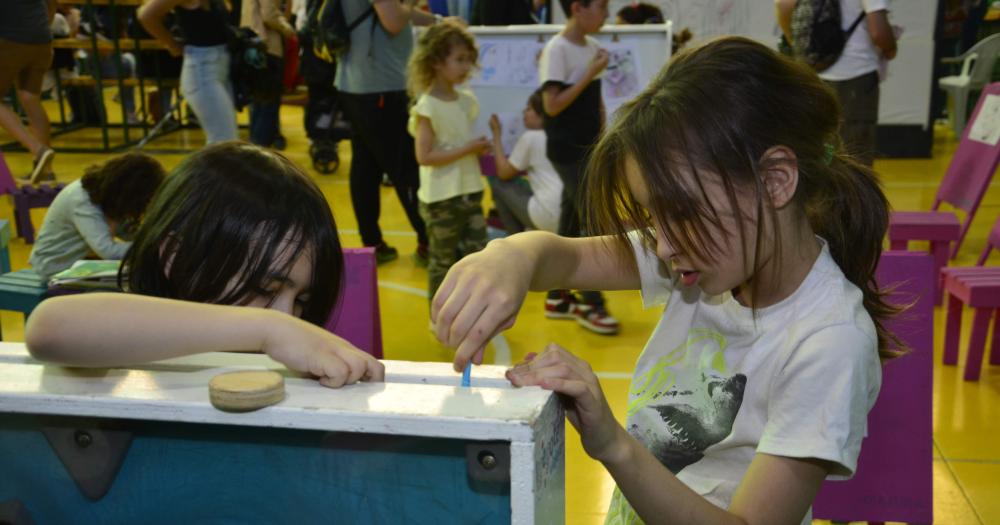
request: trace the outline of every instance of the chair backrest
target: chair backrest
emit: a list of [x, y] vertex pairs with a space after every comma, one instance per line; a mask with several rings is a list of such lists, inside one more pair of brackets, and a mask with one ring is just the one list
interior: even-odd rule
[[990, 232], [987, 237], [987, 243], [977, 262], [977, 266], [983, 266], [988, 258], [991, 251], [994, 249], [1000, 250], [1000, 213], [998, 216]]
[[1000, 99], [1000, 82], [990, 84], [984, 88], [972, 116], [938, 189], [933, 208], [937, 209], [942, 201], [967, 213], [963, 225], [963, 237], [976, 211], [1000, 161]]
[[868, 417], [868, 437], [864, 438], [855, 477], [848, 481], [825, 481], [814, 502], [814, 518], [841, 521], [932, 523], [932, 459], [932, 420], [933, 316], [935, 273], [933, 257], [925, 252], [888, 251], [883, 254], [877, 270], [877, 281], [882, 288], [896, 286], [889, 299], [898, 304], [914, 303], [910, 309], [886, 324], [911, 349], [910, 353], [887, 363], [883, 370], [883, 381], [878, 399]]
[[990, 81], [995, 64], [997, 59], [1000, 54], [1000, 34], [995, 34], [981, 40], [966, 52], [967, 56], [975, 55], [974, 62], [969, 71], [970, 85], [971, 89], [977, 89], [985, 85]]
[[10, 257], [9, 244], [11, 236], [10, 226], [8, 221], [4, 219], [0, 219], [0, 274], [10, 273], [12, 269]]
[[324, 326], [329, 331], [347, 340], [360, 349], [378, 358], [383, 358], [382, 339], [377, 284], [376, 262], [373, 248], [343, 249], [344, 261], [344, 275], [340, 297], [333, 311]]

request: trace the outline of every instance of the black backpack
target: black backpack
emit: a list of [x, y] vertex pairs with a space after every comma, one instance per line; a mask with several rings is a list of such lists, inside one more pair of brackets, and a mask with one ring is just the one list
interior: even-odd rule
[[[327, 62], [333, 63], [338, 55], [345, 53], [349, 50], [351, 32], [370, 16], [374, 16], [374, 5], [370, 6], [367, 10], [354, 20], [348, 23], [343, 10], [342, 0], [311, 0], [307, 13], [306, 32], [310, 34], [313, 48], [313, 52], [315, 56]], [[371, 26], [374, 32], [374, 19]]]
[[842, 26], [840, 5], [838, 0], [797, 0], [792, 16], [792, 41], [790, 45], [793, 55], [802, 59], [816, 71], [820, 72], [832, 66], [839, 58], [848, 39], [865, 16], [864, 10], [845, 32]]

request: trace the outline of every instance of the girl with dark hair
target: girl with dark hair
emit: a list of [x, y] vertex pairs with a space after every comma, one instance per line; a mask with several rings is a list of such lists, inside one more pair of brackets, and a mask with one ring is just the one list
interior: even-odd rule
[[228, 142], [208, 147], [188, 157], [172, 174], [157, 195], [124, 260], [119, 280], [127, 294], [87, 294], [47, 299], [33, 312], [26, 330], [27, 349], [37, 358], [72, 366], [120, 366], [209, 351], [261, 351], [293, 370], [314, 374], [326, 386], [337, 387], [363, 380], [382, 381], [384, 374], [382, 363], [322, 328], [339, 295], [343, 268], [341, 249], [332, 213], [323, 194], [301, 169], [280, 155], [246, 143]]
[[165, 176], [164, 170], [158, 161], [149, 155], [135, 152], [115, 157], [103, 164], [89, 167], [81, 179], [66, 186], [54, 200], [48, 211], [28, 262], [38, 274], [46, 280], [57, 273], [71, 267], [73, 263], [91, 254], [103, 259], [117, 260], [122, 258], [131, 245], [128, 241], [116, 240], [116, 236], [128, 236], [132, 227], [137, 224]]
[[809, 524], [811, 503], [824, 479], [850, 477], [855, 470], [868, 415], [881, 384], [880, 358], [891, 358], [898, 343], [883, 325], [897, 309], [887, 303], [873, 278], [888, 221], [888, 204], [872, 172], [845, 155], [837, 135], [839, 108], [833, 92], [809, 69], [752, 40], [730, 36], [678, 54], [642, 94], [621, 108], [617, 121], [594, 148], [587, 173], [588, 221], [603, 237], [572, 239], [531, 231], [499, 240], [455, 265], [432, 303], [438, 338], [458, 348], [455, 365], [459, 371], [470, 359], [481, 363], [484, 344], [512, 323], [527, 291], [563, 287], [640, 290], [647, 305], [665, 305], [660, 322], [636, 364], [624, 427], [614, 419], [598, 380], [588, 364], [555, 344], [528, 355], [506, 375], [515, 386], [536, 385], [559, 393], [588, 454], [603, 463], [617, 483], [608, 516], [608, 523]]

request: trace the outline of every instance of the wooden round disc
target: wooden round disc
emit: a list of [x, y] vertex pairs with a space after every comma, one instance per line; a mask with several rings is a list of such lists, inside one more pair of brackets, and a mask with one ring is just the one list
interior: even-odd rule
[[283, 400], [285, 393], [283, 376], [274, 371], [238, 371], [220, 374], [212, 378], [209, 384], [210, 401], [216, 408], [224, 411], [241, 412], [256, 410], [275, 404]]

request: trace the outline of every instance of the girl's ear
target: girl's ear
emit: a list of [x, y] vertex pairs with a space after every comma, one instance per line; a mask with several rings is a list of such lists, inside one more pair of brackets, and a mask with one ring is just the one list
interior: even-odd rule
[[762, 182], [775, 208], [782, 208], [792, 200], [796, 191], [798, 182], [798, 175], [797, 157], [792, 149], [783, 145], [778, 145], [770, 148], [761, 156], [760, 165], [764, 167], [762, 175]]

